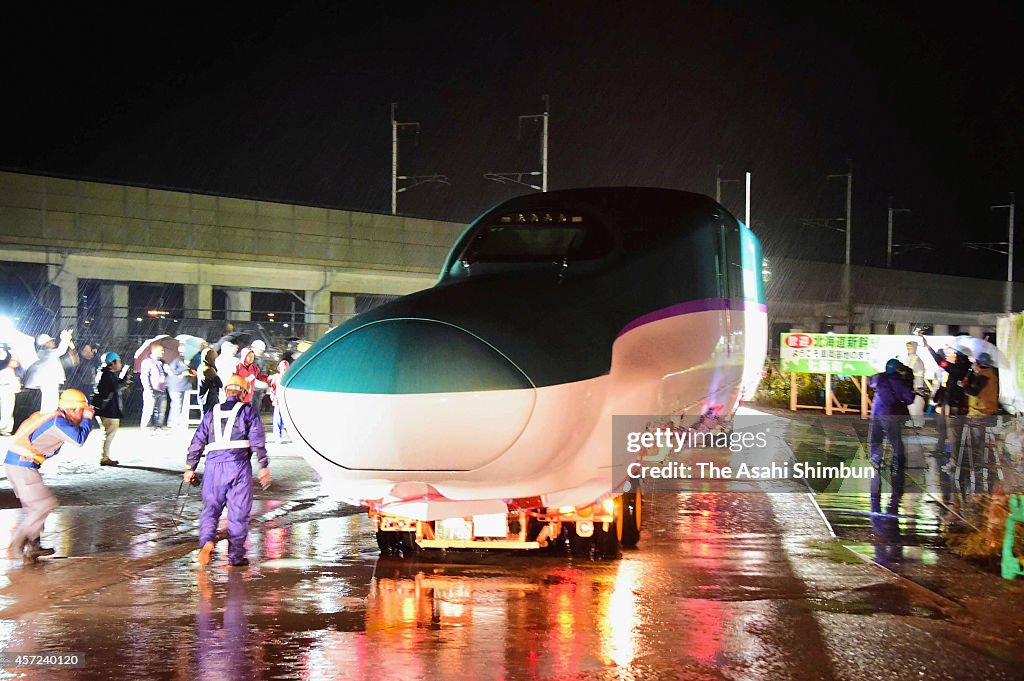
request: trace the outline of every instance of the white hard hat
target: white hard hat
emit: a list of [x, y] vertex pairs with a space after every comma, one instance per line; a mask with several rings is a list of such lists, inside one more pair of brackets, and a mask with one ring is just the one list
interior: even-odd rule
[[263, 352], [266, 348], [266, 344], [262, 340], [256, 339], [258, 340], [253, 341], [251, 345], [252, 350], [256, 352]]
[[37, 338], [35, 343], [39, 346], [43, 346], [50, 342], [55, 342], [55, 339], [51, 336], [45, 333], [41, 333]]

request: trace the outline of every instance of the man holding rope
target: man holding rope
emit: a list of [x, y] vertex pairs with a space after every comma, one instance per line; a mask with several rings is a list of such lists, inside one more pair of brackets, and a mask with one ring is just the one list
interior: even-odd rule
[[39, 467], [48, 459], [56, 455], [66, 442], [82, 447], [95, 424], [93, 410], [83, 392], [69, 388], [60, 395], [56, 412], [35, 413], [23, 422], [17, 431], [5, 459], [6, 474], [24, 510], [24, 515], [13, 536], [8, 551], [8, 559], [20, 558], [33, 563], [39, 557], [53, 555], [54, 549], [41, 547], [41, 534], [47, 516], [59, 505], [56, 499], [43, 482]]
[[204, 507], [200, 517], [200, 550], [198, 561], [202, 566], [210, 562], [215, 544], [217, 526], [225, 504], [228, 510], [228, 557], [231, 567], [247, 566], [245, 543], [253, 501], [251, 457], [255, 454], [260, 467], [258, 477], [260, 485], [266, 490], [270, 482], [269, 461], [266, 453], [264, 425], [252, 405], [243, 401], [250, 386], [241, 376], [232, 375], [224, 388], [227, 399], [205, 415], [190, 444], [183, 478], [185, 482], [191, 484], [200, 459], [205, 453], [206, 461], [202, 487]]

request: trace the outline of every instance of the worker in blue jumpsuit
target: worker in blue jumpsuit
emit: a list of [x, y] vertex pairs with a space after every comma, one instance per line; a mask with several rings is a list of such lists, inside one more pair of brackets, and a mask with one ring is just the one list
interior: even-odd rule
[[220, 516], [226, 504], [228, 512], [228, 559], [231, 566], [247, 566], [245, 543], [253, 499], [251, 457], [255, 454], [259, 464], [258, 481], [265, 490], [270, 482], [269, 462], [266, 451], [264, 426], [254, 408], [243, 400], [249, 388], [247, 382], [239, 376], [231, 376], [224, 389], [228, 398], [205, 415], [192, 440], [188, 450], [184, 480], [190, 484], [195, 478], [195, 470], [202, 456], [207, 456], [202, 486], [204, 508], [200, 517], [199, 535], [200, 551], [197, 561], [203, 566], [211, 561]]
[[37, 412], [24, 421], [18, 429], [5, 457], [5, 468], [8, 479], [24, 510], [24, 515], [13, 535], [8, 551], [8, 559], [20, 558], [32, 562], [42, 556], [53, 555], [54, 549], [41, 547], [41, 534], [46, 518], [59, 504], [44, 483], [40, 470], [41, 465], [59, 452], [64, 444], [83, 445], [95, 424], [94, 412], [84, 394], [80, 390], [68, 389], [59, 396], [57, 411], [45, 413]]

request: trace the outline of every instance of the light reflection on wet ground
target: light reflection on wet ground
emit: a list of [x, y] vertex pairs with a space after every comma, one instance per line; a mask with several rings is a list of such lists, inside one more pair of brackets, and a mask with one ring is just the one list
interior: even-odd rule
[[[838, 536], [848, 545], [897, 573], [907, 564], [936, 564], [950, 530], [966, 529], [985, 523], [983, 518], [973, 516], [969, 502], [972, 496], [1012, 488], [1013, 482], [993, 470], [979, 467], [973, 479], [963, 470], [960, 477], [940, 469], [941, 460], [930, 455], [936, 439], [924, 432], [907, 429], [904, 438], [907, 455], [907, 468], [902, 473], [883, 468], [874, 480], [814, 480], [809, 483], [814, 489], [816, 499]], [[787, 429], [787, 438], [797, 460], [822, 460], [832, 464], [841, 462], [860, 467], [870, 467], [866, 439], [867, 421], [848, 417], [834, 417], [817, 421], [792, 422]], [[1012, 466], [1003, 466], [1009, 476], [1017, 475]]]
[[[768, 673], [775, 678], [829, 678], [832, 664], [818, 618], [888, 613], [900, 616], [929, 616], [892, 585], [864, 572], [864, 566], [841, 566], [867, 585], [849, 593], [814, 592], [790, 569], [766, 496], [750, 494], [671, 496], [655, 495], [646, 509], [654, 530], [642, 549], [626, 553], [620, 561], [582, 562], [565, 557], [449, 556], [444, 562], [377, 560], [366, 517], [323, 518], [252, 533], [251, 552], [261, 561], [246, 571], [231, 571], [219, 565], [197, 571], [190, 554], [116, 583], [23, 615], [2, 631], [4, 648], [87, 651], [93, 661], [79, 678], [226, 678], [230, 679], [441, 678], [519, 678], [576, 677], [579, 673], [676, 675], [680, 678], [754, 678]], [[45, 579], [57, 564], [9, 570], [12, 581]], [[80, 559], [73, 572], [88, 580], [89, 559]], [[70, 575], [55, 574], [46, 587], [56, 591]]]
[[[302, 494], [302, 486], [285, 487], [298, 493], [258, 500], [249, 540], [252, 567], [238, 572], [224, 567], [222, 554], [207, 570], [194, 565], [194, 523], [199, 503], [187, 506], [181, 520], [166, 521], [179, 503], [169, 496], [138, 507], [108, 498], [105, 506], [64, 505], [46, 537], [62, 537], [61, 554], [76, 556], [29, 566], [2, 565], [6, 583], [0, 589], [0, 649], [34, 651], [84, 651], [90, 661], [85, 669], [65, 672], [7, 672], [13, 678], [296, 679], [531, 679], [536, 678], [871, 679], [890, 672], [897, 678], [1019, 678], [1014, 666], [921, 626], [944, 622], [943, 614], [867, 564], [839, 559], [806, 495], [713, 492], [651, 495], [645, 505], [645, 534], [640, 547], [613, 561], [579, 561], [566, 556], [428, 555], [417, 561], [379, 560], [368, 518], [349, 509], [339, 518], [335, 502]], [[0, 511], [0, 535], [10, 530], [16, 511]]]

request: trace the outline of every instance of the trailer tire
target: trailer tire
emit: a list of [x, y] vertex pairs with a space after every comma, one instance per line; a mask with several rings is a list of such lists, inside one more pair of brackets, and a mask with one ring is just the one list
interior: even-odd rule
[[398, 555], [399, 551], [398, 537], [396, 532], [391, 532], [376, 530], [376, 540], [382, 557], [393, 556]]
[[621, 556], [620, 547], [620, 541], [618, 535], [617, 528], [615, 523], [611, 523], [607, 532], [600, 526], [596, 526], [594, 530], [593, 540], [596, 557], [604, 559], [613, 559]]
[[575, 525], [568, 529], [568, 537], [571, 556], [575, 558], [591, 558], [594, 545], [594, 536], [582, 537], [577, 534]]
[[635, 492], [628, 492], [621, 495], [619, 502], [620, 511], [616, 522], [617, 536], [621, 545], [628, 548], [634, 548], [640, 540], [642, 521], [642, 494], [639, 490]]
[[415, 532], [400, 532], [395, 533], [398, 537], [398, 544], [401, 550], [402, 556], [407, 559], [412, 559], [419, 548], [415, 540]]

